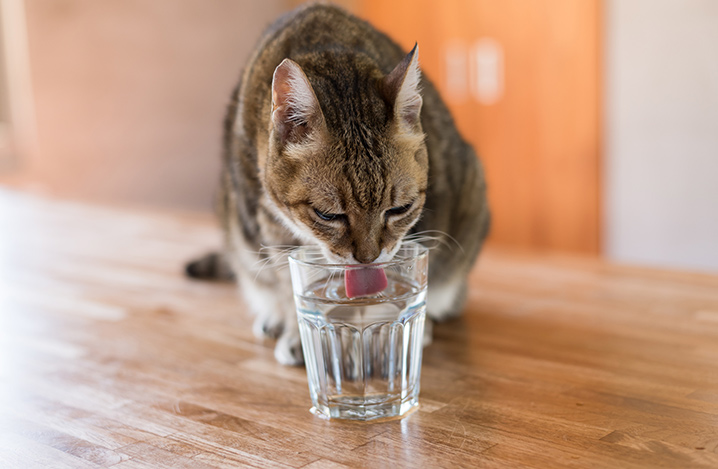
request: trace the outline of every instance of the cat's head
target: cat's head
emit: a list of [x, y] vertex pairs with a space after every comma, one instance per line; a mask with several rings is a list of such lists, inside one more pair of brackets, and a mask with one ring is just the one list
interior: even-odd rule
[[267, 194], [285, 225], [306, 242], [320, 244], [330, 261], [340, 263], [364, 263], [388, 261], [393, 257], [403, 237], [419, 218], [424, 205], [428, 173], [428, 157], [420, 121], [422, 101], [419, 89], [418, 47], [413, 50], [386, 76], [368, 58], [356, 55], [341, 57], [330, 54], [303, 62], [304, 69], [287, 58], [275, 69], [272, 87], [272, 110], [267, 157], [262, 173]]

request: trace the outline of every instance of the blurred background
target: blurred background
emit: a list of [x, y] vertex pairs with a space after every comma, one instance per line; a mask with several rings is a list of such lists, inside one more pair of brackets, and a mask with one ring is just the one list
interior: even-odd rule
[[[391, 35], [407, 50], [418, 40], [423, 71], [436, 84], [452, 110], [463, 136], [473, 143], [485, 164], [494, 216], [490, 244], [511, 249], [576, 252], [624, 262], [718, 272], [718, 0], [460, 0], [346, 0], [339, 3]], [[222, 119], [229, 94], [263, 29], [281, 13], [303, 2], [285, 0], [0, 0], [0, 185], [30, 192], [101, 203], [209, 212], [219, 171]]]

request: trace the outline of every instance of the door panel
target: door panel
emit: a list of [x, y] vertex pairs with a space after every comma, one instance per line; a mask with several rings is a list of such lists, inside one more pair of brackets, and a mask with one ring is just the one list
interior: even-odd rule
[[464, 137], [474, 145], [486, 167], [493, 218], [490, 242], [497, 245], [544, 250], [561, 250], [598, 254], [600, 249], [600, 172], [600, 68], [600, 0], [502, 0], [459, 0], [444, 2], [425, 0], [361, 0], [354, 3], [356, 12], [396, 39], [408, 51], [417, 40], [420, 45], [420, 59], [424, 72], [437, 86], [446, 100]]

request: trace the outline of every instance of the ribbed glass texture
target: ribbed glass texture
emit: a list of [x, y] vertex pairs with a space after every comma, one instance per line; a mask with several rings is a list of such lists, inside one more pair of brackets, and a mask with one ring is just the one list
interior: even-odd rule
[[385, 270], [388, 285], [380, 292], [358, 298], [348, 298], [345, 291], [344, 276], [346, 269], [367, 267], [319, 264], [319, 253], [311, 248], [301, 248], [290, 257], [295, 299], [311, 398], [314, 412], [326, 417], [364, 420], [400, 416], [418, 405], [425, 310], [427, 257], [425, 248], [415, 244], [402, 247], [393, 262], [369, 267]]

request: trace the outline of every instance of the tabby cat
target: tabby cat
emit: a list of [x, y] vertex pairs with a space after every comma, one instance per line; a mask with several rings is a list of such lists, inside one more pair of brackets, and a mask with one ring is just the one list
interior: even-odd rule
[[332, 5], [314, 4], [295, 10], [277, 20], [263, 36], [231, 98], [225, 123], [223, 165], [217, 206], [226, 241], [225, 249], [189, 264], [186, 271], [194, 277], [236, 277], [245, 302], [256, 316], [253, 329], [256, 336], [278, 338], [274, 357], [283, 364], [301, 364], [302, 354], [286, 259], [282, 255], [288, 247], [304, 244], [318, 244], [333, 263], [366, 263], [390, 261], [405, 235], [440, 237], [436, 248], [431, 250], [427, 309], [429, 317], [437, 321], [459, 314], [464, 303], [467, 277], [490, 227], [483, 169], [472, 148], [460, 137], [451, 116], [433, 85], [420, 74], [417, 45], [406, 56], [392, 40], [369, 24]]

